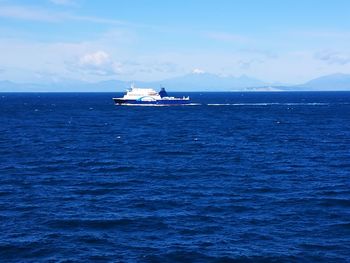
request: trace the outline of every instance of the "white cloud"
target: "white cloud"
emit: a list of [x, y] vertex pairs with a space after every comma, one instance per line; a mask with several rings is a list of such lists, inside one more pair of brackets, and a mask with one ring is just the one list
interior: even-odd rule
[[227, 42], [232, 42], [230, 43], [236, 42], [241, 43], [245, 43], [251, 41], [245, 36], [235, 34], [223, 32], [208, 32], [203, 35], [210, 39], [218, 41]]
[[119, 20], [102, 18], [98, 17], [89, 16], [71, 15], [65, 15], [65, 18], [69, 20], [80, 21], [90, 22], [93, 23], [101, 24], [120, 25], [128, 25], [128, 23]]
[[350, 32], [348, 31], [334, 31], [316, 30], [312, 31], [308, 30], [310, 31], [290, 31], [285, 33], [288, 35], [298, 38], [321, 39], [340, 40], [338, 39], [345, 40], [350, 38]]
[[[133, 47], [135, 43], [138, 43], [135, 35], [132, 31], [115, 29], [112, 31], [107, 31], [102, 33], [93, 39], [87, 39], [83, 41], [65, 42], [53, 42], [32, 40], [32, 36], [22, 35], [14, 36], [6, 38], [0, 36], [0, 68], [7, 69], [2, 74], [0, 80], [4, 79], [23, 82], [37, 82], [34, 72], [46, 72], [54, 74], [59, 78], [79, 79], [93, 82], [110, 79], [117, 75], [121, 79], [128, 79], [130, 75], [137, 74], [138, 69], [146, 65], [138, 60]], [[133, 65], [124, 62], [127, 61], [137, 62], [138, 65]]]
[[33, 7], [22, 5], [0, 5], [0, 17], [14, 19], [31, 21], [50, 22], [55, 22], [80, 21], [100, 24], [119, 25], [128, 25], [128, 23], [121, 21], [113, 19], [109, 19], [91, 16], [83, 16], [65, 12], [58, 12], [38, 7]]
[[196, 68], [192, 70], [192, 73], [195, 74], [203, 74], [206, 72], [204, 70], [197, 68]]
[[10, 18], [15, 19], [27, 20], [36, 21], [55, 22], [59, 21], [62, 17], [62, 16], [40, 8], [36, 8], [20, 6], [0, 6], [0, 17]]
[[110, 62], [110, 57], [106, 52], [102, 51], [97, 51], [97, 52], [86, 54], [80, 58], [80, 60], [79, 64], [83, 66], [95, 66], [97, 67], [106, 64]]
[[104, 76], [111, 75], [115, 75], [122, 72], [122, 64], [112, 60], [109, 54], [104, 51], [95, 51], [97, 52], [89, 53], [85, 54], [79, 58], [79, 60], [78, 64], [81, 70], [85, 72], [86, 73], [100, 75]]
[[259, 63], [264, 63], [264, 61], [266, 58], [265, 59], [261, 58], [257, 59], [258, 58], [252, 58], [248, 59], [241, 59], [237, 61], [238, 64], [242, 70], [248, 70], [253, 67], [255, 67], [253, 66]]
[[344, 65], [350, 63], [350, 54], [348, 53], [343, 53], [335, 51], [327, 50], [323, 50], [325, 51], [320, 51], [315, 54], [315, 58], [320, 60], [324, 61], [329, 64], [335, 64]]

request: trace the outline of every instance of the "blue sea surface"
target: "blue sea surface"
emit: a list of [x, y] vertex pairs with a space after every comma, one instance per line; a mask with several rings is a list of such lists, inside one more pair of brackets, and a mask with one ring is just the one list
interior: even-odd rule
[[350, 92], [278, 92], [272, 93], [188, 93], [195, 103], [202, 104], [195, 106], [153, 107], [114, 106], [112, 98], [121, 94], [106, 93], [0, 93], [0, 262], [7, 262], [350, 262]]

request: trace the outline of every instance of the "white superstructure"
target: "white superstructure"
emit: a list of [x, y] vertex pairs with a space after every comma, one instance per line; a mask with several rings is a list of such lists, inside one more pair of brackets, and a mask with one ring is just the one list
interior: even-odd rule
[[123, 99], [128, 100], [138, 100], [142, 99], [143, 101], [147, 101], [147, 100], [151, 101], [156, 100], [160, 100], [162, 99], [158, 92], [153, 89], [149, 88], [137, 88], [133, 85], [132, 85], [130, 90], [127, 90], [127, 92], [123, 97]]

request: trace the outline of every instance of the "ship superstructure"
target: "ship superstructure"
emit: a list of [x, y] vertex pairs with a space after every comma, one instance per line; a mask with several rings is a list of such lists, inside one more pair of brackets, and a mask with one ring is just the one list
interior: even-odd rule
[[136, 88], [133, 84], [131, 87], [123, 97], [119, 98], [113, 98], [116, 105], [182, 105], [190, 103], [190, 97], [185, 97], [179, 98], [168, 96], [168, 95], [164, 87], [158, 92], [153, 89], [149, 88]]

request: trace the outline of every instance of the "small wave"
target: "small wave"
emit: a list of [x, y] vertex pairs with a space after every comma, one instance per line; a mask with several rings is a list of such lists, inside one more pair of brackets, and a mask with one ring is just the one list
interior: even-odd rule
[[118, 227], [125, 226], [133, 223], [131, 219], [123, 219], [125, 218], [117, 219], [79, 219], [73, 218], [71, 219], [60, 219], [52, 220], [48, 221], [48, 225], [51, 227], [61, 229], [70, 229], [78, 227], [86, 228], [99, 229], [105, 229]]
[[101, 195], [107, 195], [115, 191], [116, 191], [116, 189], [110, 188], [98, 188], [96, 189], [89, 189], [79, 190], [75, 190], [74, 193], [81, 196], [86, 195], [90, 195], [95, 197]]
[[36, 241], [31, 241], [33, 242], [27, 242], [7, 243], [9, 244], [4, 243], [0, 244], [0, 257], [3, 261], [1, 262], [23, 262], [23, 258], [34, 257], [39, 257], [48, 254], [48, 250], [45, 248], [43, 248], [43, 245]]
[[329, 227], [334, 228], [341, 229], [339, 230], [346, 231], [350, 231], [350, 223], [346, 222], [342, 223], [338, 223], [329, 225]]
[[0, 191], [0, 197], [12, 195], [12, 192], [10, 191]]
[[77, 228], [84, 229], [104, 230], [105, 229], [121, 229], [128, 230], [143, 229], [146, 227], [153, 230], [166, 229], [168, 228], [168, 225], [163, 222], [161, 218], [155, 217], [143, 217], [137, 218], [120, 218], [112, 219], [114, 218], [104, 219], [80, 219], [76, 218], [66, 219], [60, 219], [48, 220], [47, 225], [52, 228], [69, 230]]
[[161, 151], [157, 153], [161, 155], [174, 156], [189, 155], [193, 154], [192, 153], [188, 151]]
[[100, 236], [91, 235], [87, 234], [88, 235], [80, 236], [78, 237], [80, 242], [83, 242], [87, 244], [106, 244], [107, 241], [108, 243], [108, 239], [104, 238]]
[[336, 206], [341, 207], [350, 207], [350, 200], [341, 198], [321, 198], [323, 199], [318, 199], [316, 200], [320, 201], [320, 205], [327, 207], [332, 207]]
[[260, 262], [299, 262], [298, 258], [292, 255], [287, 255], [265, 256], [249, 256], [239, 255], [234, 257], [224, 256], [217, 256], [200, 253], [195, 251], [183, 250], [174, 251], [162, 254], [154, 255], [150, 255], [144, 256], [143, 260], [147, 262], [239, 262], [243, 263]]

